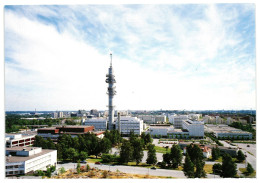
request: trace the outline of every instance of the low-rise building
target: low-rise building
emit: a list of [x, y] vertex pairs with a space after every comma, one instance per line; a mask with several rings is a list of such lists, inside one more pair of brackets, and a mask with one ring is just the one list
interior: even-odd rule
[[137, 115], [138, 118], [142, 120], [146, 123], [151, 124], [161, 123], [165, 123], [166, 121], [166, 115]]
[[12, 147], [21, 146], [19, 147], [28, 146], [34, 145], [33, 144], [35, 140], [35, 135], [31, 135], [15, 134], [10, 133], [5, 135], [5, 141], [6, 147], [10, 148]]
[[60, 127], [42, 128], [38, 129], [38, 133], [37, 135], [42, 137], [45, 138], [50, 138], [54, 141], [56, 141], [60, 135], [65, 134], [69, 134], [73, 137], [75, 137], [79, 135], [82, 135], [88, 133], [92, 133], [94, 130], [94, 126], [58, 126]]
[[38, 170], [46, 170], [48, 167], [52, 166], [56, 166], [57, 160], [57, 150], [43, 149], [40, 147], [14, 147], [10, 148], [6, 148], [6, 176], [8, 176], [24, 174]]
[[213, 133], [215, 137], [219, 138], [230, 139], [228, 138], [241, 139], [252, 139], [252, 133], [240, 130], [241, 129], [234, 128], [227, 125], [212, 125], [208, 124], [204, 127], [206, 127], [206, 131], [210, 133]]

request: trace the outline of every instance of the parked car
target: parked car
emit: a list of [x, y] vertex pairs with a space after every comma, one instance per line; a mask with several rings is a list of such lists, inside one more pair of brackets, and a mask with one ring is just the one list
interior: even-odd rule
[[151, 169], [156, 170], [156, 167], [152, 167]]
[[250, 145], [247, 145], [247, 147], [250, 147]]
[[84, 160], [79, 163], [88, 163], [86, 162], [88, 161]]
[[102, 164], [99, 162], [95, 162], [95, 164]]

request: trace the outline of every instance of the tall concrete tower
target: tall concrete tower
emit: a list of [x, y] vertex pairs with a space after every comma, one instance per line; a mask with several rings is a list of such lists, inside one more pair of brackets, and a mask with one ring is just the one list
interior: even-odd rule
[[108, 89], [107, 93], [109, 97], [109, 103], [108, 107], [109, 111], [109, 116], [108, 129], [111, 130], [113, 129], [114, 117], [114, 111], [113, 98], [116, 93], [114, 83], [116, 83], [115, 78], [114, 74], [113, 76], [112, 59], [112, 55], [110, 52], [110, 66], [108, 70], [108, 74], [106, 75], [107, 79], [106, 78], [106, 83], [108, 83]]

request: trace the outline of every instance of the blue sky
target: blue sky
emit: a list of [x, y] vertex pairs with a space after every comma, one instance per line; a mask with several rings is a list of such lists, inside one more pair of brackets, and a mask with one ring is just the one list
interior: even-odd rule
[[109, 61], [109, 49], [113, 54], [113, 63], [116, 79], [117, 94], [115, 98], [116, 109], [120, 110], [131, 109], [129, 110], [142, 109], [150, 110], [165, 109], [193, 110], [200, 109], [256, 109], [255, 62], [255, 4], [177, 4], [175, 5], [100, 5], [62, 6], [58, 5], [34, 6], [5, 6], [5, 110], [59, 110], [96, 109], [105, 110], [108, 102], [106, 91], [105, 75], [108, 71]]

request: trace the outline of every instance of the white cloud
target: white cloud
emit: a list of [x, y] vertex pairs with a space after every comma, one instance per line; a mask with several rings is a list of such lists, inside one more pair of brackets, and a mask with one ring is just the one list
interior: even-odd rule
[[[248, 54], [239, 55], [231, 62], [231, 56], [219, 59], [219, 55], [224, 54], [224, 50], [230, 45], [235, 46], [242, 41], [237, 34], [229, 34], [229, 28], [215, 6], [209, 6], [205, 12], [206, 18], [198, 20], [183, 19], [180, 15], [174, 13], [166, 7], [140, 6], [137, 10], [129, 9], [123, 6], [114, 6], [106, 11], [100, 7], [73, 7], [65, 8], [68, 13], [63, 15], [65, 9], [57, 8], [57, 12], [67, 18], [66, 25], [61, 25], [62, 31], [58, 32], [56, 28], [50, 24], [44, 24], [35, 19], [36, 7], [28, 10], [30, 19], [19, 15], [12, 11], [5, 11], [6, 53], [16, 62], [6, 62], [5, 66], [6, 92], [6, 110], [31, 110], [35, 108], [39, 110], [76, 110], [81, 108], [88, 109], [94, 108], [101, 109], [106, 109], [107, 101], [105, 77], [109, 64], [109, 55], [104, 53], [108, 52], [90, 44], [89, 40], [84, 42], [84, 31], [76, 27], [86, 19], [79, 20], [73, 12], [83, 10], [82, 16], [90, 18], [95, 26], [103, 26], [105, 33], [97, 32], [99, 44], [103, 44], [106, 49], [111, 48], [114, 53], [113, 65], [115, 70], [117, 93], [115, 97], [116, 109], [218, 109], [227, 108], [231, 109], [249, 107], [255, 108], [255, 96], [252, 90], [252, 84], [255, 78], [252, 66], [245, 69], [243, 65], [236, 63], [244, 57], [248, 58]], [[119, 36], [123, 41], [126, 54], [125, 57], [117, 53], [121, 45], [117, 42], [112, 42], [113, 36]], [[51, 11], [46, 7], [40, 7], [40, 11], [49, 16], [56, 16], [55, 11]], [[149, 45], [147, 44], [156, 40], [159, 44]], [[226, 64], [217, 63], [221, 61], [227, 60]], [[168, 27], [163, 31], [166, 22]], [[164, 11], [168, 12], [166, 17]]]

